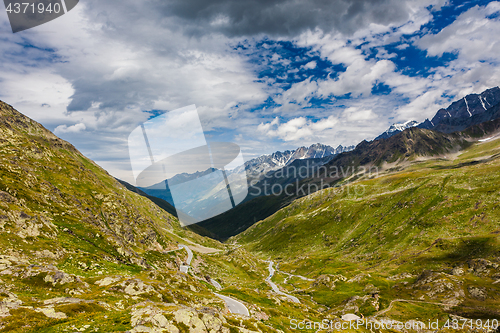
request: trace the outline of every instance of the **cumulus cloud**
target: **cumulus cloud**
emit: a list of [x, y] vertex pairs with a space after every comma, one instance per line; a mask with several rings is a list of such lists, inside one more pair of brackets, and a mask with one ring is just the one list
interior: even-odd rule
[[338, 79], [332, 80], [327, 80], [319, 83], [318, 92], [321, 95], [326, 97], [331, 95], [340, 96], [351, 92], [355, 97], [364, 94], [370, 94], [374, 84], [378, 81], [380, 82], [384, 82], [386, 78], [386, 74], [394, 72], [395, 66], [390, 60], [369, 61], [363, 60], [357, 60], [347, 67], [346, 71], [340, 75]]
[[424, 35], [414, 40], [414, 45], [424, 50], [431, 56], [442, 56], [446, 53], [452, 53], [457, 57], [444, 66], [440, 66], [434, 69], [433, 74], [426, 77], [407, 77], [392, 75], [387, 82], [394, 87], [395, 91], [411, 98], [409, 103], [397, 108], [396, 113], [399, 120], [406, 120], [416, 114], [418, 119], [431, 118], [438, 109], [450, 105], [450, 95], [452, 100], [459, 99], [470, 93], [478, 93], [484, 90], [498, 85], [500, 81], [500, 41], [492, 36], [497, 36], [500, 29], [500, 21], [498, 15], [500, 11], [500, 2], [495, 1], [483, 6], [475, 6], [460, 14], [455, 21], [438, 32]]
[[[230, 117], [236, 117], [238, 107], [247, 109], [264, 101], [268, 95], [263, 90], [247, 62], [228, 48], [228, 39], [220, 35], [207, 36], [202, 40], [191, 40], [171, 22], [161, 23], [164, 17], [158, 16], [152, 5], [123, 0], [112, 3], [93, 1], [81, 3], [72, 11], [58, 19], [31, 30], [14, 35], [4, 34], [0, 40], [1, 71], [0, 82], [1, 99], [12, 104], [22, 112], [33, 118], [72, 142], [88, 156], [122, 178], [130, 179], [126, 170], [115, 171], [122, 168], [129, 169], [126, 137], [137, 125], [147, 120], [149, 115], [144, 110], [172, 110], [195, 103], [204, 119], [205, 130], [235, 126], [230, 121]], [[8, 28], [7, 18], [3, 11], [0, 15], [0, 26]], [[87, 130], [69, 125], [82, 122]], [[51, 109], [41, 108], [41, 104], [51, 104]]]
[[259, 132], [271, 137], [277, 137], [285, 141], [296, 141], [302, 139], [309, 139], [316, 135], [320, 135], [322, 131], [333, 128], [339, 121], [333, 116], [319, 120], [315, 122], [304, 117], [294, 118], [281, 124], [279, 118], [276, 118], [272, 121], [268, 123], [261, 123], [257, 128]]
[[[375, 83], [382, 83], [391, 88], [391, 95], [377, 97], [394, 107], [378, 112], [387, 118], [391, 115], [395, 117], [394, 121], [405, 121], [409, 119], [423, 120], [434, 115], [439, 108], [448, 106], [451, 101], [461, 98], [467, 94], [481, 91], [497, 85], [500, 80], [500, 41], [495, 37], [500, 29], [499, 21], [500, 2], [495, 1], [483, 6], [475, 6], [461, 13], [453, 23], [436, 33], [420, 32], [421, 27], [432, 19], [432, 11], [413, 3], [409, 20], [400, 26], [391, 28], [378, 25], [373, 25], [360, 29], [350, 38], [338, 33], [327, 34], [322, 31], [310, 31], [303, 34], [298, 38], [298, 45], [311, 47], [333, 63], [343, 64], [348, 68], [335, 79], [315, 81], [317, 88], [310, 88], [314, 95], [325, 96], [332, 95], [336, 96], [349, 93], [353, 96], [360, 95], [361, 108], [371, 108], [370, 90]], [[394, 54], [384, 50], [385, 45], [399, 43], [396, 48], [403, 51], [412, 44], [427, 52], [429, 56], [441, 57], [446, 53], [455, 53], [456, 59], [431, 70], [429, 75], [406, 75], [393, 64]], [[366, 56], [370, 49], [377, 49], [376, 56], [368, 61]], [[436, 3], [433, 10], [438, 10], [446, 2]], [[411, 39], [405, 38], [405, 34], [416, 34]]]
[[85, 124], [81, 123], [80, 123], [73, 125], [69, 126], [65, 125], [60, 125], [55, 128], [54, 133], [57, 135], [68, 133], [77, 133], [86, 130], [86, 128]]
[[311, 61], [306, 64], [302, 66], [304, 67], [302, 68], [308, 69], [312, 69], [316, 68], [317, 64], [317, 62], [315, 61]]
[[485, 6], [475, 6], [459, 16], [454, 22], [446, 27], [436, 34], [430, 34], [423, 37], [415, 43], [416, 45], [427, 51], [428, 54], [434, 56], [442, 56], [444, 52], [457, 53], [459, 58], [470, 62], [489, 60], [497, 62], [500, 52], [500, 41], [491, 36], [497, 36], [500, 29], [500, 20], [498, 20], [498, 15], [500, 11], [500, 2], [494, 1]]
[[376, 118], [377, 118], [377, 116], [373, 111], [369, 109], [369, 110], [360, 109], [356, 107], [350, 107], [346, 109], [345, 109], [342, 115], [348, 122], [356, 122], [363, 121], [363, 122], [372, 120]]
[[350, 93], [353, 97], [366, 96], [370, 95], [373, 87], [376, 83], [390, 80], [394, 72], [395, 66], [390, 60], [367, 60], [359, 58], [348, 66], [346, 70], [340, 74], [335, 78], [327, 77], [326, 79], [312, 80], [312, 77], [302, 81], [295, 83], [288, 89], [282, 92], [274, 98], [275, 102], [281, 106], [275, 108], [275, 112], [279, 112], [286, 114], [301, 112], [308, 112], [303, 109], [311, 106], [311, 99], [316, 98], [327, 99], [332, 98]]

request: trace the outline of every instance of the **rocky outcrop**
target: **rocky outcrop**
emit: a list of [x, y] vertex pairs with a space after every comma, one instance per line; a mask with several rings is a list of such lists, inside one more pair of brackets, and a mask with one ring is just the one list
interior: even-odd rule
[[209, 332], [210, 333], [223, 332], [227, 333], [231, 331], [223, 325], [227, 322], [222, 315], [205, 311], [201, 311], [186, 307], [181, 307], [171, 304], [144, 302], [146, 303], [140, 303], [134, 306], [131, 311], [131, 324], [133, 328], [131, 332], [172, 332], [172, 333], [189, 331], [195, 333]]

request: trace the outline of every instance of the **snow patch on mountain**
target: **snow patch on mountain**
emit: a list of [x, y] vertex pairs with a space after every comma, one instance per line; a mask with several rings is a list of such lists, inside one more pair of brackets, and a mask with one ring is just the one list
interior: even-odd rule
[[378, 136], [375, 140], [384, 139], [388, 138], [394, 135], [403, 131], [408, 128], [414, 127], [420, 124], [418, 122], [414, 120], [410, 120], [403, 123], [396, 123], [391, 125], [388, 130], [387, 130]]

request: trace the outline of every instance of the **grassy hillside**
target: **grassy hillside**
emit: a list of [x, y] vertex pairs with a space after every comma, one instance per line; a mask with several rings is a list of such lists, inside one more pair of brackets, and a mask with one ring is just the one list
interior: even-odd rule
[[[2, 239], [5, 247], [12, 246], [26, 252], [27, 245], [40, 250], [47, 249], [63, 251], [65, 247], [76, 247], [89, 253], [93, 252], [107, 258], [107, 262], [119, 262], [145, 267], [149, 265], [143, 255], [149, 252], [176, 248], [176, 241], [168, 231], [180, 231], [181, 229], [176, 218], [146, 199], [129, 191], [106, 172], [81, 154], [70, 144], [56, 137], [39, 124], [22, 115], [5, 104], [0, 103], [0, 152], [1, 156], [0, 175], [2, 230], [9, 235]], [[195, 233], [189, 236], [200, 239]]]
[[[146, 198], [128, 190], [105, 171], [81, 154], [70, 144], [56, 137], [42, 126], [21, 114], [6, 104], [0, 103], [0, 332], [56, 332], [81, 331], [117, 332], [150, 330], [176, 332], [193, 330], [234, 331], [240, 322], [226, 310], [224, 302], [213, 294], [214, 288], [203, 279], [205, 263], [202, 245], [211, 247], [210, 252], [227, 248], [212, 239], [202, 237], [180, 226], [177, 219]], [[179, 265], [186, 259], [186, 251], [178, 251], [178, 242], [202, 249], [195, 253], [196, 268], [189, 274], [179, 273]], [[245, 325], [259, 331], [271, 331], [268, 325], [248, 318]], [[223, 266], [218, 272], [223, 276], [228, 268]], [[232, 272], [243, 269], [233, 265]]]
[[[216, 235], [218, 239], [224, 240], [245, 230], [256, 222], [265, 219], [295, 200], [313, 192], [322, 187], [335, 186], [347, 181], [352, 181], [352, 176], [361, 172], [362, 168], [369, 174], [372, 167], [379, 167], [384, 163], [393, 163], [399, 161], [432, 156], [436, 156], [460, 150], [470, 145], [468, 139], [470, 135], [463, 133], [446, 134], [417, 128], [410, 128], [390, 138], [369, 142], [363, 141], [352, 151], [340, 154], [322, 167], [310, 167], [303, 169], [307, 161], [300, 161], [273, 173], [257, 183], [252, 185], [247, 201], [232, 210], [202, 222], [198, 225]], [[290, 195], [278, 191], [286, 187]]]
[[379, 177], [357, 181], [350, 185], [321, 191], [297, 200], [232, 239], [250, 251], [279, 261], [282, 270], [316, 279], [314, 283], [289, 284], [289, 290], [299, 295], [308, 295], [334, 313], [340, 313], [348, 309], [366, 315], [373, 315], [387, 307], [396, 299], [410, 300], [394, 302], [386, 315], [408, 320], [425, 314], [430, 303], [434, 318], [445, 317], [448, 313], [473, 318], [498, 318], [500, 314], [500, 284], [500, 258], [500, 139], [474, 144], [457, 157], [453, 154], [440, 158], [429, 159], [415, 158], [413, 162], [391, 164]]
[[[58, 138], [37, 123], [0, 101], [0, 332], [236, 332], [289, 332], [289, 318], [322, 320], [315, 304], [308, 299], [296, 304], [274, 293], [266, 282], [268, 264], [243, 249], [225, 245], [181, 227], [170, 205], [160, 199], [149, 198], [128, 184], [122, 184], [80, 153], [70, 144]], [[215, 295], [215, 291], [240, 300], [247, 308], [252, 316], [246, 317], [230, 313], [224, 302]], [[187, 259], [186, 250], [177, 248], [180, 243], [193, 249], [193, 258], [188, 274], [180, 273], [180, 267]], [[217, 281], [223, 289], [216, 289], [209, 279]], [[199, 232], [205, 232], [202, 228], [192, 226]]]

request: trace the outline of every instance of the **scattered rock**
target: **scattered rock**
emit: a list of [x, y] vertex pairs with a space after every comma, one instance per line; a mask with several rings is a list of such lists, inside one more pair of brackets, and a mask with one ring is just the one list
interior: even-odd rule
[[140, 295], [146, 293], [153, 292], [154, 290], [155, 289], [151, 286], [146, 284], [141, 280], [137, 279], [133, 279], [125, 281], [120, 285], [125, 289], [122, 291], [129, 295], [133, 296]]
[[63, 285], [67, 283], [71, 283], [76, 281], [75, 277], [61, 271], [56, 271], [58, 272], [47, 274], [45, 278], [44, 279], [45, 282], [51, 283], [55, 286], [57, 284]]
[[379, 293], [379, 289], [372, 284], [368, 284], [364, 287], [363, 291], [366, 292], [371, 293], [369, 294], [374, 294]]
[[486, 299], [487, 295], [485, 288], [472, 286], [469, 286], [468, 289], [470, 296], [476, 299], [483, 301]]
[[258, 320], [268, 320], [269, 318], [269, 316], [264, 312], [260, 311], [258, 312], [252, 313], [252, 317], [253, 317]]
[[117, 282], [121, 280], [122, 278], [121, 276], [118, 276], [114, 277], [106, 277], [100, 280], [95, 282], [95, 284], [101, 286], [101, 287], [110, 285]]
[[341, 319], [345, 321], [354, 321], [359, 320], [362, 318], [354, 314], [352, 314], [348, 313], [350, 314], [345, 314], [341, 316]]
[[[131, 332], [163, 332], [165, 329], [169, 332], [176, 333], [180, 331], [163, 315], [163, 311], [153, 305], [147, 305], [143, 307], [140, 305], [134, 308], [131, 314], [131, 324], [134, 328]], [[148, 324], [155, 326], [152, 328], [145, 326]]]
[[497, 270], [499, 269], [499, 265], [485, 259], [475, 259], [468, 261], [469, 269], [474, 275], [479, 276], [484, 276], [489, 275], [491, 270]]
[[406, 279], [410, 278], [414, 278], [415, 276], [409, 273], [405, 272], [398, 274], [390, 277], [387, 279], [395, 281], [396, 280]]
[[21, 306], [23, 302], [17, 298], [17, 297], [14, 293], [10, 292], [3, 292], [7, 294], [8, 294], [8, 298], [4, 299], [0, 302], [0, 317], [5, 317], [10, 316], [10, 309], [17, 309]]
[[44, 301], [43, 303], [46, 305], [63, 304], [73, 304], [85, 302], [90, 302], [92, 301], [83, 300], [83, 299], [64, 297], [59, 297], [57, 298], [49, 299]]
[[41, 312], [45, 315], [50, 318], [60, 319], [64, 319], [68, 317], [67, 316], [65, 313], [61, 312], [56, 312], [53, 307], [46, 307], [42, 308], [38, 308], [34, 311]]
[[223, 321], [212, 311], [205, 311], [201, 312], [188, 308], [171, 308], [159, 303], [144, 302], [134, 306], [131, 313], [131, 324], [133, 328], [130, 332], [170, 332], [175, 333], [180, 332], [178, 327], [189, 328], [189, 332], [208, 332], [212, 333], [219, 332], [230, 332], [227, 328], [223, 326]]
[[416, 283], [415, 281], [415, 286], [422, 286], [430, 282], [434, 279], [435, 275], [432, 271], [428, 270], [424, 270], [417, 278]]
[[457, 266], [452, 269], [451, 274], [455, 276], [460, 276], [464, 274], [465, 272], [463, 268]]
[[0, 191], [0, 201], [2, 201], [8, 203], [14, 203], [16, 200], [16, 198], [12, 196], [8, 193], [3, 191]]
[[359, 282], [365, 278], [371, 277], [371, 275], [367, 273], [362, 273], [355, 276], [347, 281], [348, 283]]
[[35, 256], [38, 258], [45, 258], [56, 259], [60, 258], [60, 255], [58, 254], [52, 253], [52, 252], [48, 250], [44, 250], [42, 251], [37, 251], [35, 252]]
[[218, 332], [222, 327], [222, 322], [220, 319], [209, 314], [204, 314], [200, 315], [196, 312], [190, 309], [181, 309], [174, 312], [175, 319], [177, 323], [182, 323], [187, 326], [191, 328], [191, 332], [200, 332], [200, 333], [208, 331], [211, 332]]
[[315, 280], [312, 285], [312, 287], [317, 287], [321, 285], [323, 285], [333, 290], [336, 286], [335, 283], [338, 281], [347, 281], [347, 278], [341, 275], [319, 275]]

